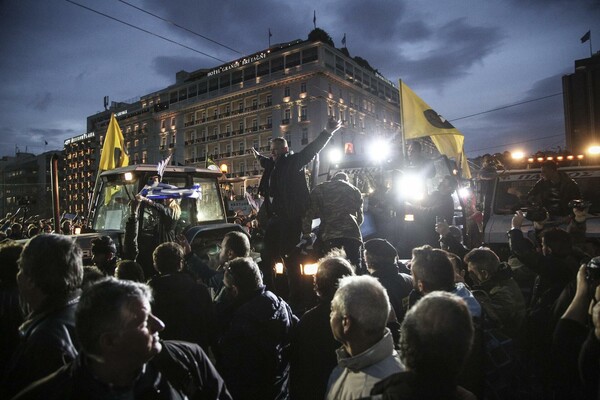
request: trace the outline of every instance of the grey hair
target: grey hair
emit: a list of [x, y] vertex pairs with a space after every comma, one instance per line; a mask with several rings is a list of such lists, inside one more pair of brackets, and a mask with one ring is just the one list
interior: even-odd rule
[[390, 312], [390, 304], [388, 295], [386, 290], [376, 278], [366, 275], [360, 276], [347, 276], [339, 280], [339, 287], [334, 296], [331, 306], [332, 311], [344, 316], [348, 316], [352, 318], [367, 335], [380, 335], [384, 330], [388, 320]]

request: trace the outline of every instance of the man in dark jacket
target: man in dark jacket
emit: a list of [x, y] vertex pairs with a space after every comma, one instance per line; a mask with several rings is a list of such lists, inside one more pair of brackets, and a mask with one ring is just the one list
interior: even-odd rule
[[477, 397], [457, 384], [459, 375], [467, 359], [474, 336], [474, 329], [467, 306], [459, 297], [443, 291], [437, 291], [426, 295], [407, 314], [401, 330], [401, 359], [406, 367], [406, 371], [395, 374], [375, 384], [371, 392], [372, 398], [408, 400], [413, 399], [432, 399], [473, 400]]
[[387, 240], [376, 238], [365, 242], [365, 256], [368, 270], [372, 277], [377, 278], [387, 291], [391, 305], [395, 313], [399, 324], [403, 321], [406, 310], [408, 307], [408, 297], [413, 288], [413, 277], [405, 273], [401, 273], [398, 267], [397, 251]]
[[[271, 140], [271, 158], [262, 156], [253, 148], [254, 155], [259, 161], [264, 170], [259, 187], [260, 194], [266, 199], [262, 206], [267, 208], [268, 222], [265, 228], [265, 251], [261, 254], [263, 271], [267, 286], [271, 288], [272, 282], [273, 268], [277, 259], [289, 254], [300, 240], [302, 229], [302, 219], [310, 203], [310, 194], [305, 172], [305, 168], [327, 144], [331, 138], [341, 127], [341, 122], [330, 121], [328, 127], [321, 132], [318, 137], [296, 154], [289, 150], [287, 141], [281, 137]], [[287, 273], [298, 272], [289, 268]], [[291, 284], [296, 283], [291, 279]]]
[[92, 261], [96, 267], [100, 269], [105, 276], [114, 276], [116, 265], [118, 261], [116, 245], [110, 236], [103, 236], [92, 239], [91, 243]]
[[331, 302], [338, 287], [339, 280], [343, 277], [354, 275], [352, 267], [348, 261], [337, 252], [334, 251], [319, 260], [314, 286], [319, 300], [318, 305], [306, 312], [302, 317], [293, 331], [291, 346], [290, 375], [290, 395], [293, 400], [302, 400], [325, 399], [327, 384], [331, 372], [337, 364], [336, 351], [339, 347], [339, 343], [335, 339], [331, 330], [330, 323]]
[[163, 335], [164, 339], [189, 341], [200, 345], [203, 349], [207, 350], [214, 336], [214, 311], [211, 296], [208, 289], [204, 284], [196, 282], [190, 274], [183, 272], [184, 260], [184, 251], [178, 243], [168, 242], [158, 246], [153, 253], [154, 265], [159, 274], [151, 279], [147, 284], [153, 289], [154, 299], [152, 306], [157, 317], [164, 321], [166, 325]]
[[287, 399], [289, 395], [288, 385], [289, 367], [289, 351], [291, 331], [297, 320], [286, 302], [266, 289], [263, 284], [259, 268], [251, 258], [238, 258], [229, 262], [225, 270], [224, 280], [225, 288], [220, 294], [216, 305], [218, 324], [220, 330], [214, 351], [217, 362], [217, 368], [225, 380], [232, 395], [236, 400], [252, 400], [257, 399], [272, 400]]
[[478, 248], [470, 251], [464, 259], [473, 283], [473, 294], [482, 306], [488, 317], [492, 319], [503, 332], [514, 340], [520, 339], [521, 329], [525, 320], [526, 310], [525, 301], [517, 283], [512, 277], [512, 270], [507, 264], [501, 263], [497, 255], [490, 248]]
[[184, 342], [160, 341], [159, 333], [164, 327], [163, 322], [152, 314], [150, 303], [152, 299], [151, 291], [147, 285], [129, 281], [122, 281], [112, 278], [106, 278], [87, 289], [82, 295], [76, 314], [77, 334], [81, 342], [81, 352], [75, 360], [44, 379], [38, 381], [19, 394], [16, 399], [72, 400], [85, 399], [209, 399], [232, 400], [224, 382], [203, 350], [197, 345]]
[[568, 203], [572, 200], [581, 198], [580, 190], [576, 182], [565, 173], [557, 170], [557, 164], [552, 161], [545, 161], [541, 168], [541, 179], [537, 181], [528, 194], [528, 200], [536, 204], [545, 208], [549, 213], [551, 217], [563, 217], [568, 215], [570, 211]]
[[319, 184], [310, 194], [310, 206], [303, 219], [302, 231], [304, 239], [311, 235], [312, 220], [320, 217], [321, 224], [317, 235], [324, 255], [334, 248], [343, 248], [349, 261], [355, 266], [358, 274], [365, 273], [362, 258], [362, 237], [360, 226], [363, 221], [363, 202], [360, 190], [348, 182], [348, 175], [342, 172], [337, 172], [330, 181]]
[[63, 235], [41, 234], [31, 239], [24, 248], [19, 259], [19, 271], [17, 275], [17, 281], [21, 298], [29, 310], [29, 314], [19, 329], [21, 341], [8, 365], [0, 386], [0, 398], [10, 398], [24, 387], [56, 370], [76, 357], [78, 345], [75, 333], [75, 309], [79, 300], [80, 288], [83, 276], [82, 251], [73, 240]]

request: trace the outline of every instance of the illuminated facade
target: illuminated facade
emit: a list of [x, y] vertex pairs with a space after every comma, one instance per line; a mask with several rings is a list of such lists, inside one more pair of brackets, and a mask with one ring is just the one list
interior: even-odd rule
[[234, 193], [240, 195], [246, 187], [258, 184], [261, 169], [249, 151], [253, 147], [268, 155], [270, 138], [285, 137], [291, 149], [297, 152], [315, 138], [326, 125], [329, 118], [340, 119], [344, 122], [343, 128], [328, 145], [320, 157], [319, 170], [323, 174], [329, 167], [327, 151], [336, 148], [359, 157], [365, 153], [367, 141], [377, 136], [394, 138], [400, 133], [398, 88], [363, 62], [357, 62], [343, 51], [321, 42], [295, 40], [210, 69], [177, 73], [175, 84], [157, 92], [139, 97], [139, 101], [113, 104], [107, 111], [88, 117], [88, 132], [96, 132], [95, 142], [88, 144], [96, 149], [90, 152], [94, 166], [98, 165], [100, 144], [106, 131], [111, 112], [115, 113], [123, 132], [131, 163], [156, 163], [172, 153], [172, 164], [204, 167], [211, 160], [219, 166], [226, 167], [228, 178], [235, 178]]

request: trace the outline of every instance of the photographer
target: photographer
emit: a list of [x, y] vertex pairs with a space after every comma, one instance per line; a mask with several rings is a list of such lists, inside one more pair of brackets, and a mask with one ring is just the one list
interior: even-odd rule
[[[594, 299], [600, 297], [600, 288], [598, 284], [600, 277], [600, 258], [596, 257], [586, 264], [581, 265], [577, 275], [575, 295], [557, 324], [554, 333], [552, 351], [553, 383], [554, 381], [553, 391], [556, 398], [596, 398], [598, 391], [598, 356], [600, 348], [598, 338], [600, 334], [600, 321], [598, 317], [600, 309], [596, 304], [593, 308], [590, 304], [596, 303]], [[592, 319], [588, 313], [592, 313], [593, 323]], [[578, 362], [580, 368], [578, 373]]]
[[541, 177], [530, 191], [527, 196], [530, 203], [538, 205], [547, 209], [551, 218], [562, 217], [568, 216], [570, 212], [569, 202], [573, 200], [581, 197], [580, 190], [576, 182], [565, 173], [558, 170], [557, 164], [552, 161], [547, 161], [542, 164], [541, 171]]
[[[549, 385], [549, 351], [556, 320], [554, 316], [554, 309], [561, 293], [570, 281], [574, 279], [581, 260], [581, 253], [574, 248], [572, 237], [567, 231], [557, 228], [545, 229], [540, 233], [542, 253], [535, 251], [530, 245], [520, 229], [526, 216], [519, 210], [512, 219], [512, 228], [508, 233], [511, 252], [522, 262], [524, 266], [537, 274], [532, 292], [531, 301], [527, 312], [526, 327], [525, 349], [532, 361], [532, 373], [542, 375], [542, 383], [547, 389]], [[543, 221], [534, 223], [537, 229], [543, 226]]]

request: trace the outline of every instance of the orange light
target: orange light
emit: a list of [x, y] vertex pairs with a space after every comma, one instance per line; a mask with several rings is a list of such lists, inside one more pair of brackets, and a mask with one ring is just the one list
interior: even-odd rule
[[538, 156], [537, 161], [541, 162], [544, 161], [544, 157], [539, 157]]
[[568, 155], [567, 158], [567, 160], [573, 160], [574, 158], [574, 156], [572, 155]]
[[226, 164], [221, 164], [220, 169], [222, 173], [226, 174], [228, 171], [228, 165]]
[[564, 157], [562, 156], [557, 156], [557, 161], [563, 161]]
[[535, 162], [534, 161], [534, 159], [535, 158], [532, 157], [528, 158], [528, 162], [531, 163]]
[[280, 275], [283, 274], [284, 270], [284, 268], [283, 263], [279, 262], [275, 264], [275, 270], [276, 274]]
[[301, 269], [302, 275], [315, 275], [317, 271], [318, 267], [318, 264], [314, 263], [309, 263], [311, 264], [301, 264]]
[[520, 160], [524, 158], [524, 153], [521, 151], [516, 151], [511, 153], [511, 158], [515, 160]]
[[584, 158], [584, 155], [580, 154], [578, 156], [577, 154], [577, 159], [580, 160]]
[[553, 158], [552, 156], [548, 156], [546, 159], [550, 161], [554, 159]]

